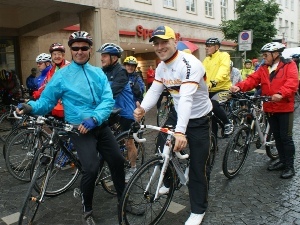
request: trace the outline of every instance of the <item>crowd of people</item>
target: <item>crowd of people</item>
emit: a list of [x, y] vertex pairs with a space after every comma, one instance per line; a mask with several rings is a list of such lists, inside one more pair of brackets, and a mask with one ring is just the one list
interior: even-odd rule
[[[269, 165], [268, 170], [282, 170], [281, 178], [287, 179], [295, 175], [294, 165], [295, 147], [292, 135], [294, 106], [293, 108], [294, 96], [298, 89], [299, 61], [299, 54], [294, 61], [283, 58], [281, 54], [285, 46], [276, 42], [268, 43], [262, 47], [261, 51], [264, 62], [260, 65], [257, 59], [245, 60], [243, 70], [235, 68], [228, 53], [220, 51], [221, 41], [214, 37], [207, 39], [205, 43], [207, 56], [203, 63], [192, 54], [177, 50], [177, 42], [174, 30], [167, 26], [161, 26], [154, 30], [149, 41], [153, 43], [153, 49], [160, 61], [155, 70], [151, 66], [147, 72], [148, 84], [148, 89], [144, 97], [145, 85], [138, 69], [138, 60], [133, 56], [126, 57], [122, 66], [119, 61], [124, 50], [116, 43], [104, 43], [98, 51], [101, 55], [102, 68], [92, 66], [89, 62], [94, 41], [89, 33], [82, 31], [75, 32], [70, 35], [68, 43], [72, 58], [71, 62], [65, 61], [65, 47], [58, 43], [50, 45], [49, 54], [43, 53], [36, 58], [37, 67], [41, 74], [37, 77], [35, 67], [27, 80], [27, 86], [34, 89], [33, 98], [26, 103], [19, 104], [18, 113], [43, 115], [50, 112], [55, 116], [62, 117], [70, 123], [79, 125], [80, 136], [70, 134], [71, 139], [78, 154], [83, 170], [80, 188], [83, 208], [83, 224], [95, 224], [93, 217], [93, 198], [95, 183], [99, 166], [98, 151], [109, 165], [119, 201], [126, 183], [136, 170], [137, 149], [132, 138], [127, 143], [131, 167], [128, 173], [124, 173], [124, 159], [119, 150], [117, 142], [105, 122], [114, 108], [121, 108], [120, 123], [122, 130], [129, 130], [131, 125], [135, 121], [140, 121], [152, 107], [156, 105], [165, 89], [172, 95], [175, 108], [169, 115], [165, 124], [173, 125], [175, 129], [175, 142], [174, 151], [181, 151], [189, 144], [190, 151], [189, 194], [191, 209], [190, 217], [186, 220], [185, 225], [196, 225], [201, 224], [208, 206], [208, 192], [210, 172], [208, 168], [211, 126], [214, 133], [217, 133], [218, 126], [212, 115], [214, 114], [221, 120], [225, 127], [225, 134], [230, 135], [233, 131], [233, 125], [228, 119], [224, 110], [217, 101], [210, 99], [215, 95], [224, 90], [236, 91], [252, 91], [260, 85], [261, 95], [272, 96], [272, 101], [264, 103], [264, 108], [274, 136], [280, 160]], [[164, 185], [158, 190], [161, 195], [169, 192], [168, 182], [164, 181]], [[144, 213], [142, 209], [132, 207], [127, 210], [136, 215]], [[57, 106], [61, 106], [61, 112], [53, 112]], [[157, 147], [163, 142], [158, 135]]]

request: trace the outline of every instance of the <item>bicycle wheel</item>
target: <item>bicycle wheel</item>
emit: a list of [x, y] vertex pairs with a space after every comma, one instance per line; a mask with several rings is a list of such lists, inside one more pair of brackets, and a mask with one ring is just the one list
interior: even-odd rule
[[224, 175], [228, 178], [233, 178], [239, 173], [242, 168], [244, 164], [249, 151], [250, 144], [246, 142], [250, 131], [250, 128], [244, 125], [241, 125], [234, 133], [228, 142], [223, 159], [223, 163], [222, 167]]
[[210, 150], [209, 161], [209, 165], [210, 171], [212, 171], [213, 165], [214, 165], [217, 152], [217, 141], [215, 136], [212, 132], [210, 138]]
[[6, 150], [5, 157], [6, 166], [10, 174], [15, 178], [21, 181], [29, 182], [31, 177], [30, 176], [30, 171], [32, 160], [37, 149], [39, 147], [44, 143], [48, 141], [49, 135], [45, 132], [41, 130], [39, 137], [35, 136], [34, 130], [24, 130], [19, 132], [16, 136], [11, 139], [8, 146]]
[[[29, 225], [27, 224], [32, 224], [35, 219], [42, 219], [44, 215], [39, 215], [39, 217], [37, 218], [36, 216], [41, 202], [43, 202], [43, 196], [47, 186], [49, 180], [49, 176], [51, 172], [51, 164], [48, 163], [51, 161], [51, 157], [45, 157], [44, 156], [43, 163], [38, 164], [34, 169], [34, 171], [32, 179], [27, 193], [20, 214], [18, 223], [19, 225], [24, 224]], [[43, 180], [43, 185], [40, 190], [40, 191], [37, 192], [34, 187], [36, 182], [38, 179]], [[41, 177], [40, 174], [44, 174]], [[43, 210], [40, 211], [43, 212]]]
[[162, 102], [160, 108], [157, 109], [157, 126], [162, 127], [165, 123], [167, 120], [170, 110], [169, 105], [170, 103], [168, 99], [166, 101]]
[[102, 159], [100, 162], [100, 167], [98, 177], [96, 181], [96, 185], [98, 185], [100, 183], [104, 190], [108, 193], [113, 195], [117, 195], [116, 188], [115, 190], [114, 184], [111, 177], [111, 173], [109, 168], [107, 162]]
[[266, 142], [269, 143], [269, 144], [265, 146], [266, 150], [266, 153], [269, 158], [273, 160], [278, 159], [279, 157], [279, 155], [275, 144], [275, 140], [273, 136], [272, 132], [269, 132], [269, 133], [266, 139]]
[[[49, 177], [49, 181], [45, 193], [46, 196], [56, 196], [61, 194], [65, 192], [74, 184], [78, 177], [80, 173], [79, 169], [73, 166], [74, 165], [60, 148], [54, 149], [47, 148], [43, 150], [43, 154], [48, 153], [50, 154], [51, 151], [54, 151], [53, 156], [53, 167], [51, 173]], [[41, 155], [39, 149], [36, 153], [34, 158], [32, 162], [33, 168], [40, 163]], [[34, 187], [35, 187], [36, 191], [40, 191], [43, 184], [43, 179], [37, 179]], [[39, 176], [42, 177], [42, 174]], [[30, 172], [33, 173], [33, 171]]]
[[15, 122], [16, 122], [16, 119], [13, 118], [10, 111], [8, 111], [1, 115], [0, 120], [0, 140], [5, 141], [7, 136], [11, 131]]
[[[141, 166], [137, 171], [131, 178], [128, 183], [124, 191], [120, 202], [119, 215], [119, 223], [129, 225], [152, 224], [158, 224], [161, 219], [165, 213], [172, 199], [175, 189], [175, 178], [176, 176], [174, 168], [171, 164], [168, 165], [166, 173], [167, 177], [163, 180], [167, 180], [170, 188], [168, 193], [164, 195], [158, 194], [158, 198], [154, 199], [162, 166], [163, 165], [161, 156], [149, 161]], [[145, 210], [140, 216], [128, 211], [133, 208], [141, 210]]]
[[297, 109], [299, 107], [300, 103], [300, 96], [298, 92], [299, 91], [297, 91], [294, 98], [294, 109]]

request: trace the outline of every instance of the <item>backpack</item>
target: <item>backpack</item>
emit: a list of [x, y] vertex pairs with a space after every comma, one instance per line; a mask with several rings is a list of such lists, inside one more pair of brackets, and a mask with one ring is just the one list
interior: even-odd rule
[[130, 84], [132, 91], [133, 94], [136, 100], [137, 99], [140, 103], [143, 99], [143, 93], [141, 91], [140, 84], [139, 86], [138, 79], [140, 76], [137, 74], [135, 77], [134, 82], [131, 82]]

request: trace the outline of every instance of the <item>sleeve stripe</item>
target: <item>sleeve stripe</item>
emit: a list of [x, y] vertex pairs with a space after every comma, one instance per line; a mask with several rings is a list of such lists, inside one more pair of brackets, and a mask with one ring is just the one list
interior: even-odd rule
[[162, 81], [160, 81], [156, 79], [155, 78], [154, 82], [157, 82], [162, 84]]
[[182, 85], [185, 84], [194, 84], [199, 85], [199, 83], [197, 82], [190, 81], [186, 82], [183, 82]]

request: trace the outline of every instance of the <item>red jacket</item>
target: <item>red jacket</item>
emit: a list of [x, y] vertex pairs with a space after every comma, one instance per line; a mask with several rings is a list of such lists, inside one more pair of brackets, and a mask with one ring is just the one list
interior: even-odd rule
[[258, 70], [253, 73], [245, 80], [236, 84], [243, 92], [251, 90], [261, 83], [262, 96], [271, 96], [277, 93], [281, 94], [283, 98], [280, 102], [264, 102], [263, 107], [265, 112], [271, 112], [269, 113], [280, 112], [294, 112], [294, 96], [297, 91], [299, 82], [298, 79], [298, 74], [297, 67], [294, 61], [287, 59], [281, 58], [281, 59], [275, 71], [275, 75], [271, 82], [268, 66], [263, 64]]
[[[38, 99], [45, 88], [47, 83], [50, 81], [57, 69], [57, 65], [54, 64], [54, 65], [48, 72], [46, 77], [41, 86], [38, 90], [33, 92], [33, 95], [34, 99]], [[64, 117], [64, 111], [63, 106], [61, 102], [61, 100], [59, 100], [58, 103], [51, 112], [53, 116]], [[71, 63], [70, 62], [66, 60], [63, 60], [61, 65], [59, 69], [62, 68], [67, 65]]]

